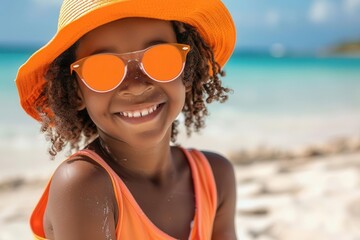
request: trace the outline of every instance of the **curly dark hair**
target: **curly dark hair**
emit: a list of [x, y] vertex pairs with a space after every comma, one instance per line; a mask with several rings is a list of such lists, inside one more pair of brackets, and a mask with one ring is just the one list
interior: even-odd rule
[[[69, 143], [70, 150], [78, 150], [82, 144], [87, 144], [97, 136], [97, 130], [95, 125], [90, 118], [86, 109], [78, 111], [79, 99], [77, 94], [78, 86], [75, 76], [70, 73], [69, 65], [75, 61], [75, 53], [78, 43], [75, 43], [58, 57], [53, 61], [45, 75], [46, 83], [40, 96], [37, 106], [42, 106], [38, 110], [42, 118], [41, 125], [41, 132], [45, 133], [46, 137], [52, 144], [49, 148], [49, 152], [52, 158]], [[205, 126], [204, 118], [208, 115], [208, 112], [206, 104], [215, 101], [223, 102], [227, 100], [230, 89], [223, 87], [220, 78], [226, 75], [214, 58], [214, 54], [211, 48], [203, 39], [196, 29], [190, 25], [180, 22], [172, 21], [173, 28], [176, 34], [178, 43], [184, 43], [190, 45], [191, 50], [188, 54], [184, 73], [183, 82], [187, 90], [185, 104], [182, 110], [185, 117], [184, 125], [185, 125], [188, 137], [193, 131], [197, 132]], [[175, 143], [178, 132], [178, 127], [179, 122], [175, 120], [172, 127], [171, 141]], [[53, 115], [43, 109], [49, 108], [53, 113]]]

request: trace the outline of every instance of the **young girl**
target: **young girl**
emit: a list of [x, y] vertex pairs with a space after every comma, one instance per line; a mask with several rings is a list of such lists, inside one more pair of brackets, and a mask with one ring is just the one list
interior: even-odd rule
[[235, 183], [233, 169], [228, 160], [216, 153], [185, 149], [169, 142], [175, 142], [177, 131], [177, 117], [182, 111], [187, 132], [197, 131], [204, 126], [204, 118], [207, 114], [206, 103], [226, 100], [229, 89], [223, 87], [219, 78], [224, 74], [221, 68], [231, 56], [235, 42], [235, 32], [233, 22], [227, 10], [220, 0], [151, 0], [95, 0], [91, 1], [65, 0], [60, 11], [58, 32], [50, 42], [34, 54], [19, 70], [16, 81], [22, 105], [26, 112], [41, 123], [41, 129], [51, 142], [50, 154], [54, 156], [67, 145], [75, 152], [57, 168], [31, 217], [31, 227], [36, 239], [74, 240], [127, 239], [236, 239], [234, 226], [235, 204]]

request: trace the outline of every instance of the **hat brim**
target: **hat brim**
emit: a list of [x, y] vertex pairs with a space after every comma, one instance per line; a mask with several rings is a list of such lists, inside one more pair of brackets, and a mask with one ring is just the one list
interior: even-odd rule
[[[195, 27], [204, 39], [213, 49], [215, 60], [223, 67], [228, 60], [234, 49], [236, 38], [235, 27], [231, 16], [226, 8], [220, 0], [196, 0], [198, 1], [188, 0], [179, 1], [171, 0], [156, 0], [150, 1], [128, 0], [126, 1], [110, 1], [109, 2], [90, 10], [85, 8], [59, 19], [59, 29], [53, 38], [44, 46], [36, 52], [20, 67], [15, 81], [18, 89], [21, 106], [30, 116], [39, 121], [41, 120], [38, 112], [36, 108], [40, 107], [45, 108], [47, 106], [35, 106], [35, 102], [39, 97], [45, 82], [45, 74], [53, 60], [61, 54], [85, 34], [99, 26], [120, 19], [130, 17], [140, 17], [180, 21], [191, 25]], [[49, 112], [50, 110], [42, 109]]]

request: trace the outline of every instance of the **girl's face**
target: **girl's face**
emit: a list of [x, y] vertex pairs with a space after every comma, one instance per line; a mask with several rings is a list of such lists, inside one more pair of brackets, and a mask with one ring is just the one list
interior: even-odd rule
[[[173, 81], [166, 83], [155, 82], [142, 72], [136, 61], [130, 61], [128, 65], [127, 75], [121, 84], [116, 88], [110, 92], [102, 93], [95, 92], [89, 89], [82, 81], [78, 79], [79, 87], [79, 96], [81, 100], [81, 108], [86, 108], [90, 117], [97, 127], [100, 135], [104, 139], [109, 138], [123, 142], [133, 147], [148, 146], [156, 144], [163, 140], [169, 140], [171, 125], [183, 108], [185, 100], [185, 88], [182, 81], [182, 75]], [[176, 35], [170, 22], [152, 19], [138, 18], [128, 18], [115, 21], [99, 27], [91, 31], [81, 38], [76, 53], [76, 60], [98, 53], [106, 52], [115, 53], [124, 53], [141, 50], [160, 43], [176, 43]]]

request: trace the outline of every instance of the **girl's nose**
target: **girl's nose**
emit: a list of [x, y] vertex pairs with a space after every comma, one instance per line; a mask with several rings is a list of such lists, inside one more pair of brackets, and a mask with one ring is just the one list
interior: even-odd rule
[[136, 96], [141, 95], [150, 90], [154, 87], [151, 83], [151, 80], [146, 74], [145, 75], [141, 69], [140, 64], [136, 61], [132, 61], [128, 63], [126, 76], [120, 86], [119, 93], [125, 95], [134, 95]]

